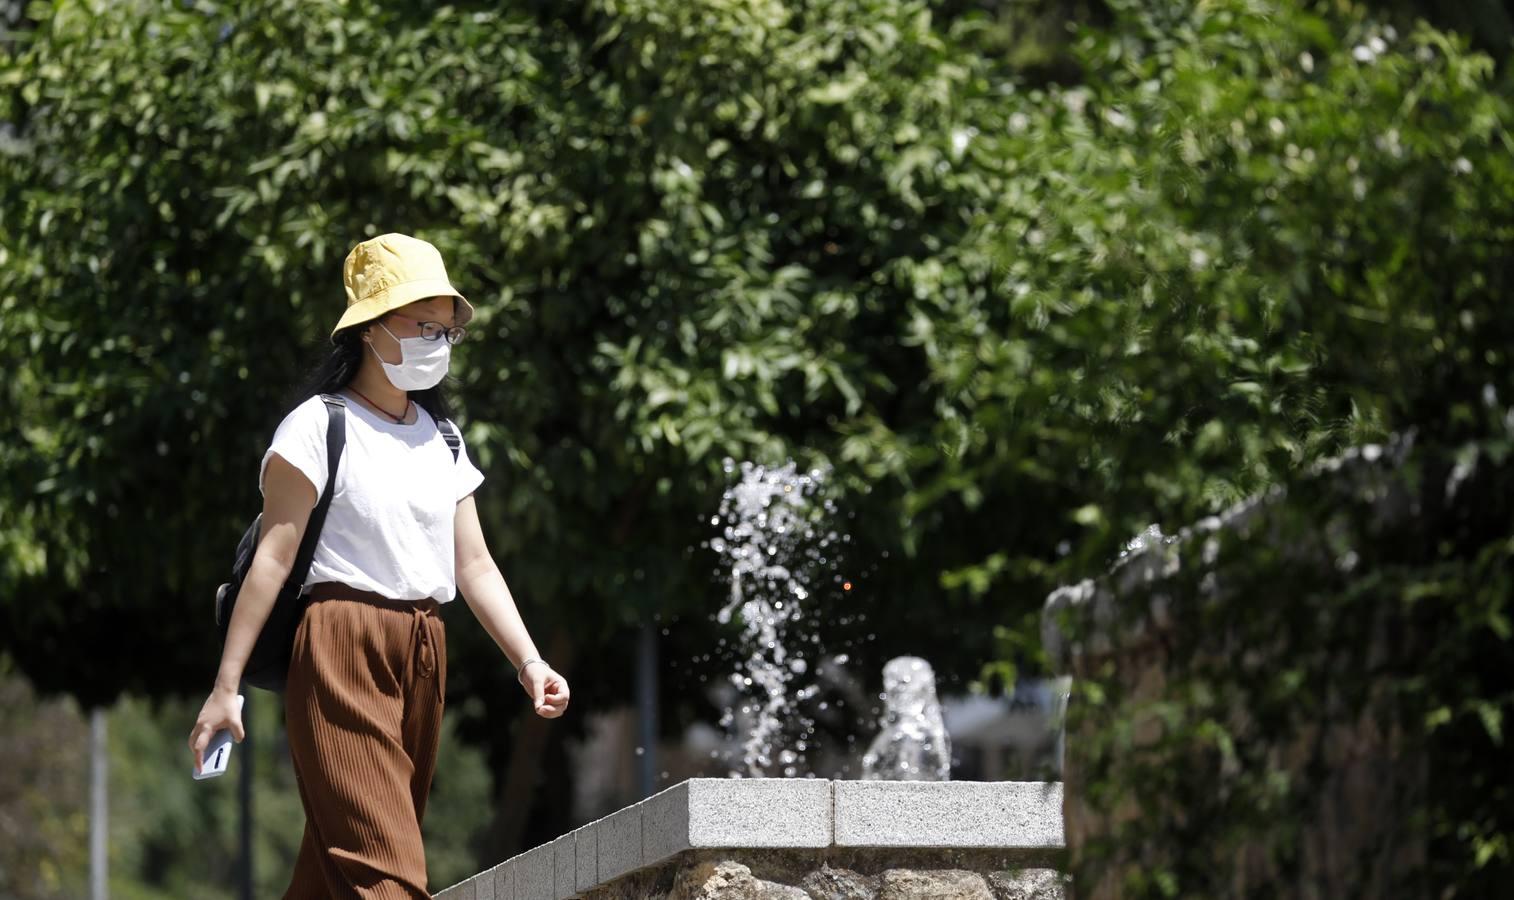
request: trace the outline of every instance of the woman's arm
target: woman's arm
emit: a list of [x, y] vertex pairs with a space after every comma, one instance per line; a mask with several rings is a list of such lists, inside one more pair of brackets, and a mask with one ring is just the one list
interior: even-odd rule
[[264, 478], [264, 500], [261, 538], [235, 603], [213, 689], [198, 717], [189, 739], [198, 771], [202, 753], [214, 731], [229, 727], [238, 742], [245, 736], [235, 700], [246, 663], [279, 592], [291, 572], [308, 519], [316, 500], [315, 488], [306, 476], [276, 453], [270, 458]]
[[[458, 588], [475, 616], [516, 669], [526, 660], [540, 658], [539, 653], [526, 628], [507, 585], [491, 555], [483, 537], [472, 495], [458, 502], [455, 521], [455, 571]], [[566, 680], [544, 663], [534, 662], [519, 674], [519, 680], [532, 698], [537, 713], [547, 718], [559, 717], [567, 707], [569, 692]]]

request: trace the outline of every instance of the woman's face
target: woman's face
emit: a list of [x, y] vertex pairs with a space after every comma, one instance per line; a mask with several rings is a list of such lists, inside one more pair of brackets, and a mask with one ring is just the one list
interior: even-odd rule
[[455, 324], [455, 300], [445, 295], [416, 301], [386, 314], [367, 327], [365, 339], [371, 343], [378, 356], [384, 361], [393, 364], [401, 364], [403, 356], [397, 339], [421, 336], [424, 323], [433, 322], [449, 328]]

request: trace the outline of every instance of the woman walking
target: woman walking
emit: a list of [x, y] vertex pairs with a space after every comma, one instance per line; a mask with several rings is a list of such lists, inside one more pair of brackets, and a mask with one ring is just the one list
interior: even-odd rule
[[463, 339], [473, 307], [449, 282], [440, 254], [429, 243], [397, 233], [358, 243], [343, 265], [348, 307], [332, 332], [333, 351], [318, 372], [312, 395], [281, 422], [264, 457], [259, 485], [264, 497], [261, 541], [234, 607], [215, 684], [189, 737], [197, 769], [210, 736], [224, 726], [242, 741], [244, 728], [235, 702], [246, 661], [292, 565], [310, 514], [327, 479], [325, 392], [346, 399], [346, 445], [337, 467], [333, 497], [305, 583], [307, 608], [296, 632], [285, 697], [288, 738], [307, 824], [286, 898], [429, 898], [421, 826], [436, 761], [445, 686], [445, 640], [438, 608], [460, 590], [474, 614], [509, 659], [538, 716], [562, 716], [569, 700], [568, 682], [540, 658], [482, 536], [472, 494], [484, 479], [460, 444], [455, 455], [437, 422], [448, 415], [440, 384], [448, 369], [451, 346]]

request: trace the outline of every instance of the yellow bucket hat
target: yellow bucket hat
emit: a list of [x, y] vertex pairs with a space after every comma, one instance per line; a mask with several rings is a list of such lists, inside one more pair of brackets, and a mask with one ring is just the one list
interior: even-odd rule
[[343, 269], [347, 308], [332, 332], [332, 336], [343, 329], [375, 319], [386, 313], [416, 301], [437, 296], [451, 296], [457, 299], [456, 325], [465, 325], [473, 316], [474, 309], [464, 296], [450, 283], [439, 251], [430, 243], [404, 234], [387, 233], [357, 244], [346, 258]]

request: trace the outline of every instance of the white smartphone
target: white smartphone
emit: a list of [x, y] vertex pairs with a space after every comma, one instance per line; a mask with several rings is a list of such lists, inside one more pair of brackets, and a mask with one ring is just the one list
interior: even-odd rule
[[[199, 772], [191, 771], [195, 780], [203, 780], [220, 776], [226, 771], [234, 742], [230, 729], [221, 729], [214, 734], [206, 747]], [[243, 705], [244, 699], [243, 694], [236, 697], [239, 714]]]

